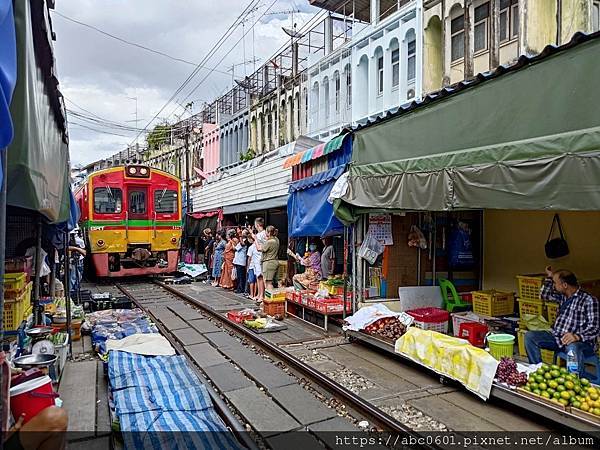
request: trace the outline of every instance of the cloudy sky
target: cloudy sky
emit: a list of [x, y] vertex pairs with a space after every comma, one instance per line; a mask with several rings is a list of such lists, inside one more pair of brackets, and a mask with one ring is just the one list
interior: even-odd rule
[[[61, 0], [56, 2], [56, 11], [53, 15], [53, 23], [57, 38], [55, 46], [61, 89], [66, 98], [67, 108], [75, 112], [69, 115], [72, 164], [84, 164], [106, 157], [123, 149], [136, 138], [136, 100], [137, 96], [138, 127], [143, 128], [158, 112], [194, 69], [193, 65], [175, 61], [124, 43], [74, 21], [80, 22], [122, 39], [194, 63], [200, 63], [251, 1], [247, 0]], [[270, 14], [262, 16], [264, 12], [274, 13], [298, 9], [303, 12], [294, 14], [298, 29], [318, 11], [310, 6], [308, 0], [260, 0], [256, 11], [247, 15], [243, 26], [239, 26], [206, 65], [176, 100], [184, 105], [193, 100], [193, 112], [198, 112], [203, 101], [211, 101], [229, 88], [232, 82], [230, 67], [243, 61], [258, 58], [257, 68], [289, 39], [280, 28], [292, 26], [290, 14]], [[175, 102], [171, 102], [160, 115], [159, 119], [175, 120], [190, 115]], [[254, 68], [253, 64], [236, 67], [236, 75], [250, 74]], [[258, 19], [258, 23], [240, 44], [236, 44]], [[195, 92], [189, 92], [206, 77]], [[231, 53], [221, 62], [221, 58], [232, 49]], [[106, 120], [117, 123], [106, 126]], [[217, 69], [207, 77], [211, 68]], [[141, 135], [139, 143], [145, 142]]]

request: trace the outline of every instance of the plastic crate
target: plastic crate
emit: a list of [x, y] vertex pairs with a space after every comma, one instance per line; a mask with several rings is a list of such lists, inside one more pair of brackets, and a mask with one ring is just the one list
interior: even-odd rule
[[[518, 342], [518, 352], [521, 357], [527, 357], [527, 353], [525, 345], [525, 335], [528, 331], [519, 329], [517, 334]], [[554, 364], [554, 351], [545, 349], [540, 349], [542, 361], [543, 363], [551, 365]]]
[[[341, 314], [344, 308], [342, 299], [340, 296], [339, 298], [319, 299], [315, 299], [312, 304], [312, 308], [320, 313], [329, 315], [332, 314]], [[349, 311], [351, 308], [351, 303], [348, 301], [346, 301], [346, 311]]]
[[486, 316], [500, 316], [513, 314], [514, 310], [514, 293], [494, 290], [487, 290], [483, 291], [473, 291], [473, 312]]
[[524, 299], [520, 298], [518, 299], [519, 307], [519, 316], [522, 318], [524, 314], [540, 316], [544, 316], [544, 302], [541, 300]]
[[520, 299], [539, 300], [540, 298], [540, 292], [541, 288], [544, 278], [544, 274], [529, 274], [525, 275], [517, 275], [518, 295]]
[[517, 332], [518, 352], [521, 357], [526, 357], [527, 355], [525, 344], [525, 334], [527, 330], [518, 329]]
[[226, 314], [228, 319], [236, 323], [242, 323], [246, 320], [253, 320], [254, 318], [254, 313], [247, 312], [241, 311], [230, 311]]
[[448, 332], [449, 313], [445, 310], [433, 307], [427, 307], [407, 311], [405, 312], [414, 318], [414, 324], [417, 328], [444, 333]]
[[541, 354], [541, 358], [543, 363], [550, 365], [554, 364], [554, 356], [555, 352], [553, 350], [541, 349], [540, 348]]
[[3, 318], [3, 325], [6, 330], [16, 330], [22, 322], [25, 311], [31, 306], [30, 301], [32, 283], [30, 281], [25, 289], [17, 298], [11, 299], [5, 299], [4, 303]]
[[547, 319], [548, 321], [551, 326], [553, 325], [557, 317], [558, 311], [558, 303], [552, 302], [546, 302], [545, 307], [546, 305], [546, 309]]
[[287, 291], [286, 289], [273, 289], [269, 290], [265, 290], [265, 300], [269, 301], [273, 300], [274, 301], [285, 301], [285, 299]]
[[280, 315], [284, 315], [285, 313], [285, 301], [281, 302], [268, 302], [264, 301], [262, 305], [263, 311], [266, 314], [271, 316]]
[[13, 273], [4, 273], [4, 291], [21, 291], [25, 288], [26, 282], [26, 273], [22, 272], [17, 272]]
[[475, 313], [468, 311], [463, 312], [452, 313], [453, 332], [454, 336], [458, 337], [459, 335], [460, 325], [463, 323], [473, 322], [478, 323], [484, 323], [485, 321]]

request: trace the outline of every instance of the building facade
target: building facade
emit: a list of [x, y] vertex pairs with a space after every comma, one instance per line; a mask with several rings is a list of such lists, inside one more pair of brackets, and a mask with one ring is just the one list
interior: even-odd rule
[[443, 87], [472, 77], [476, 74], [516, 61], [520, 55], [532, 56], [541, 52], [546, 45], [560, 45], [570, 40], [575, 32], [598, 32], [600, 19], [600, 0], [430, 0], [424, 2], [424, 78], [423, 89], [425, 93], [435, 91]]

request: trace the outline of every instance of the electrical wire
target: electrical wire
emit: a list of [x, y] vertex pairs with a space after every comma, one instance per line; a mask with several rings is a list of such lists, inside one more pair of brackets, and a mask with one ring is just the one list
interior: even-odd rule
[[[254, 7], [261, 0], [251, 0], [250, 2], [242, 12], [235, 20], [217, 42], [209, 52], [192, 72], [176, 90], [169, 99], [146, 125], [143, 130], [146, 131], [150, 125], [155, 121], [164, 110], [185, 88], [197, 74], [202, 66], [213, 56], [240, 24], [240, 21], [244, 15]], [[140, 132], [134, 140], [138, 139], [142, 132]]]
[[[125, 44], [156, 54], [174, 61], [197, 67], [198, 64], [178, 57], [175, 57], [166, 53], [125, 39], [107, 32], [93, 25], [88, 24], [65, 15], [53, 9], [54, 14], [59, 16], [66, 20], [95, 31], [101, 34]], [[229, 75], [226, 71], [216, 70], [214, 71], [221, 74]], [[207, 68], [203, 66], [201, 67], [207, 69]]]

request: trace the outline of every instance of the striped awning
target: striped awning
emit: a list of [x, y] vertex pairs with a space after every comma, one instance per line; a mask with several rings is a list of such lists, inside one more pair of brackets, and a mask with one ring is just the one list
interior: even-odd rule
[[283, 168], [289, 168], [327, 155], [341, 148], [345, 137], [347, 136], [347, 132], [336, 137], [324, 144], [320, 144], [307, 150], [298, 153], [289, 157], [284, 161]]

